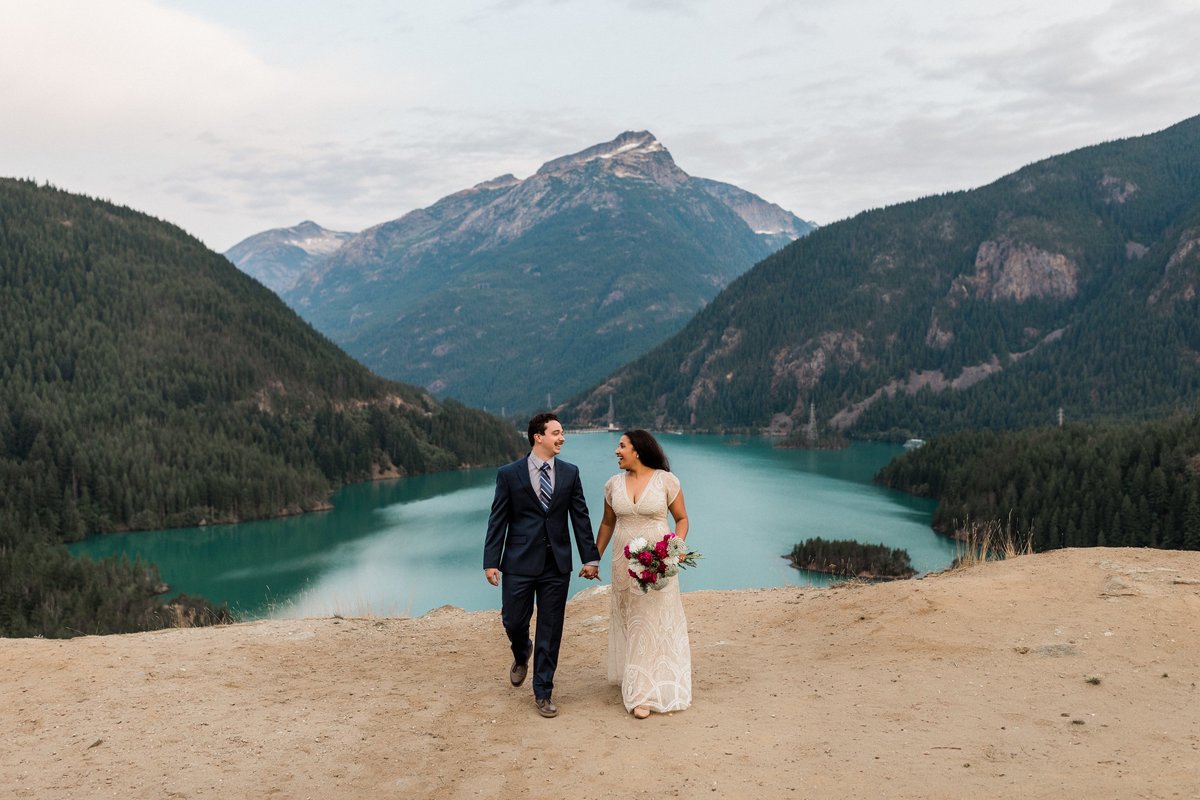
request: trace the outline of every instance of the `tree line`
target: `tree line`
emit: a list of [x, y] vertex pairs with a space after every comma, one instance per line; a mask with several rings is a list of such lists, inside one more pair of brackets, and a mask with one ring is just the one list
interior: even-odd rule
[[1200, 414], [1192, 411], [1149, 422], [1081, 423], [1011, 432], [973, 431], [940, 436], [890, 462], [876, 477], [883, 485], [940, 500], [931, 522], [936, 530], [951, 535], [974, 522], [998, 522], [1020, 540], [1030, 540], [1036, 552], [1064, 547], [1129, 546], [1200, 550]]

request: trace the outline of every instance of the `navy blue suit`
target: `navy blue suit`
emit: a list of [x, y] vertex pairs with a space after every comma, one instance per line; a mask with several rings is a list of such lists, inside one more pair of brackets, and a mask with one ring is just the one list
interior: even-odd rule
[[[502, 573], [502, 619], [516, 662], [523, 663], [533, 655], [533, 690], [536, 697], [550, 698], [561, 639], [569, 583], [573, 568], [568, 520], [583, 563], [600, 561], [577, 467], [556, 457], [554, 488], [548, 511], [542, 508], [529, 476], [528, 456], [498, 469], [494, 500], [490, 512], [484, 550], [484, 569], [498, 568]], [[534, 642], [529, 640], [529, 625], [536, 600], [538, 616]]]

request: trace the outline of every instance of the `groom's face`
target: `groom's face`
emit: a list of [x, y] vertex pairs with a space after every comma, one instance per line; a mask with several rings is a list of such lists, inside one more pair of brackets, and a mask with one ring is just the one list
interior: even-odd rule
[[552, 420], [545, 425], [544, 433], [534, 435], [534, 448], [540, 458], [546, 460], [560, 453], [565, 437], [561, 423], [556, 420]]

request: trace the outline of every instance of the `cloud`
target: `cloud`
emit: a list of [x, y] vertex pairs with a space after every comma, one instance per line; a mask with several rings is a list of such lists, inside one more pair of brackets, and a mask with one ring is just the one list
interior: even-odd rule
[[1035, 160], [1106, 140], [1159, 130], [1200, 111], [1200, 72], [1192, 51], [1200, 36], [1200, 9], [1189, 3], [1123, 1], [1106, 8], [1088, 3], [1014, 8], [954, 6], [909, 23], [883, 20], [896, 34], [886, 37], [864, 27], [860, 34], [867, 43], [889, 42], [876, 61], [854, 49], [846, 60], [830, 58], [787, 90], [788, 113], [729, 127], [707, 137], [688, 137], [687, 157], [696, 171], [732, 167], [721, 179], [737, 183], [802, 215], [826, 223], [862, 210], [934, 193], [980, 186]]
[[990, 40], [976, 36], [958, 36], [959, 45], [924, 63], [919, 54], [898, 48], [894, 51], [898, 63], [913, 68], [916, 79], [933, 82], [952, 82], [973, 90], [972, 94], [995, 106], [995, 99], [1007, 100], [1004, 111], [1034, 113], [1049, 111], [1094, 113], [1105, 108], [1139, 106], [1187, 93], [1196, 75], [1194, 44], [1200, 34], [1200, 8], [1174, 8], [1170, 2], [1124, 1], [1107, 8], [1101, 7], [1051, 22], [1017, 37]]
[[[49, 123], [57, 124], [57, 136], [77, 139], [115, 128], [128, 130], [146, 122], [162, 125], [164, 108], [170, 111], [178, 128], [209, 118], [243, 113], [254, 100], [277, 91], [285, 76], [259, 61], [236, 36], [178, 12], [165, 9], [145, 0], [71, 4], [17, 0], [6, 7], [4, 45], [0, 50], [0, 78], [6, 87], [6, 106], [26, 119], [25, 136], [38, 137]], [[213, 85], [224, 86], [224, 91], [212, 92]]]
[[[315, 58], [284, 64], [274, 63], [247, 35], [149, 0], [107, 0], [103, 3], [15, 2], [7, 4], [0, 58], [0, 81], [5, 87], [6, 113], [21, 124], [0, 126], [3, 173], [46, 180], [68, 189], [110, 198], [182, 224], [209, 230], [234, 228], [237, 214], [260, 222], [281, 206], [314, 204], [313, 191], [330, 197], [318, 205], [355, 202], [355, 188], [371, 188], [360, 156], [353, 155], [344, 123], [361, 109], [370, 109], [379, 92], [400, 103], [422, 100], [430, 84], [396, 68], [367, 81], [349, 72], [364, 66], [330, 48], [335, 64]], [[358, 170], [345, 181], [328, 181], [339, 159]], [[214, 246], [227, 244], [218, 236], [208, 236]]]
[[1200, 109], [1200, 69], [1191, 51], [1200, 37], [1200, 11], [1191, 0], [993, 0], [934, 0], [902, 6], [888, 0], [721, 2], [590, 3], [583, 0], [461, 0], [445, 5], [246, 3], [230, 0], [107, 0], [103, 3], [8, 0], [0, 36], [0, 78], [12, 124], [0, 126], [0, 171], [114, 199], [178, 223], [221, 250], [260, 230], [311, 218], [329, 227], [357, 231], [507, 171], [524, 178], [545, 161], [611, 138], [625, 129], [651, 129], [689, 173], [737, 184], [810, 219], [825, 223], [867, 208], [935, 192], [980, 185], [1039, 158], [1106, 139], [1157, 130]]
[[[522, 114], [504, 115], [423, 107], [410, 110], [404, 128], [360, 133], [353, 142], [338, 140], [330, 142], [296, 141], [283, 152], [278, 144], [247, 143], [239, 140], [221, 141], [212, 148], [212, 161], [190, 164], [170, 174], [167, 190], [197, 206], [197, 211], [214, 216], [241, 215], [246, 221], [241, 236], [311, 218], [334, 229], [357, 230], [396, 218], [416, 208], [425, 207], [444, 196], [507, 172], [526, 177], [549, 159], [591, 143], [591, 125], [566, 118], [542, 125]], [[596, 141], [613, 137], [618, 131], [607, 132]], [[236, 242], [220, 243], [224, 249]]]

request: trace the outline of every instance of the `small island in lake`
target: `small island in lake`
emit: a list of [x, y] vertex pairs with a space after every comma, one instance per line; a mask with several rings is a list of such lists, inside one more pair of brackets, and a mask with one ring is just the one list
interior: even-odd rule
[[784, 556], [797, 569], [840, 576], [876, 580], [889, 580], [909, 578], [916, 574], [907, 551], [897, 548], [889, 548], [882, 544], [865, 544], [851, 540], [825, 540], [819, 537], [807, 540], [794, 546], [790, 554]]

